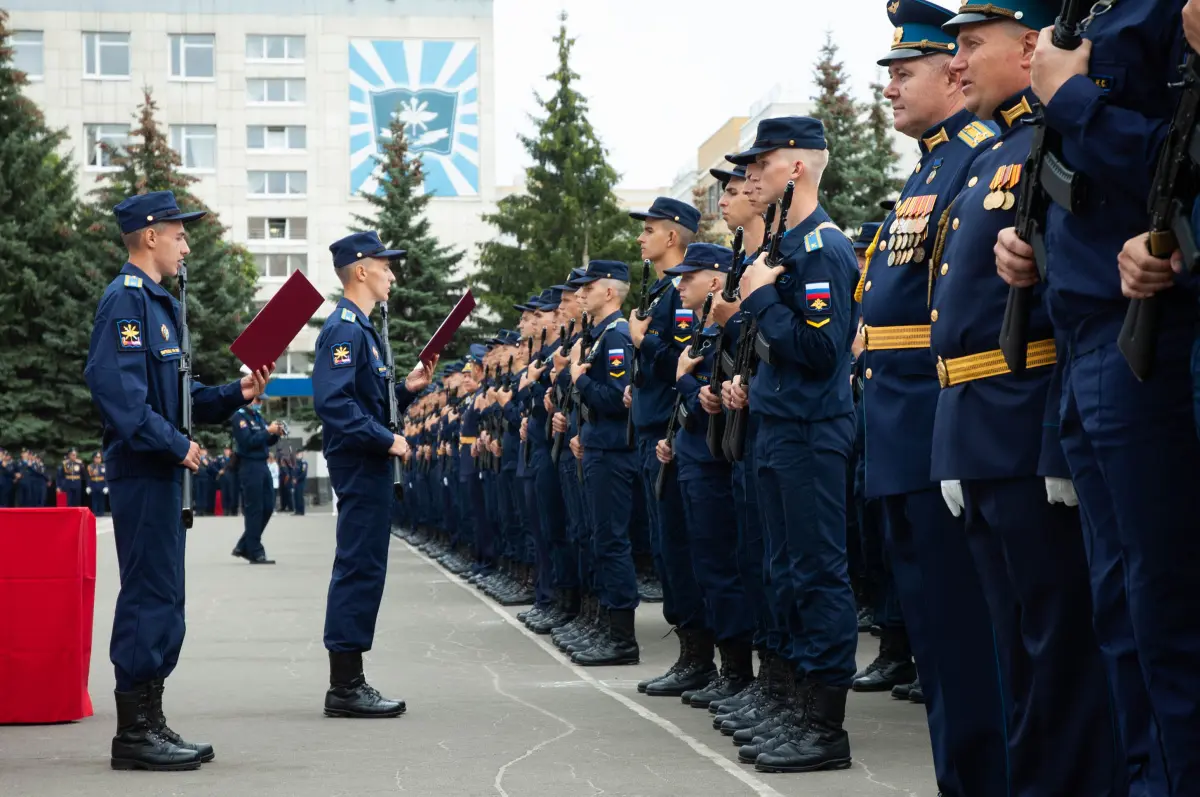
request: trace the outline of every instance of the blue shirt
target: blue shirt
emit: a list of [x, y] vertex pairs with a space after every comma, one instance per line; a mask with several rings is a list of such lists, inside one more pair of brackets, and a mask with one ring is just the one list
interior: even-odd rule
[[250, 406], [239, 409], [234, 415], [231, 420], [235, 451], [239, 459], [245, 461], [266, 462], [269, 447], [277, 443], [280, 436], [267, 431], [269, 426], [257, 408]]
[[[190, 442], [178, 427], [182, 421], [180, 396], [179, 361], [182, 356], [178, 331], [179, 302], [135, 265], [126, 262], [118, 276], [108, 285], [97, 306], [84, 374], [103, 424], [103, 456], [110, 482], [128, 476], [182, 481], [182, 461], [190, 449]], [[193, 379], [191, 395], [194, 423], [220, 423], [246, 402], [237, 381], [212, 389]]]
[[649, 309], [650, 322], [640, 348], [635, 350], [640, 374], [640, 384], [635, 386], [632, 405], [634, 424], [640, 438], [661, 439], [674, 406], [675, 394], [675, 377], [679, 353], [690, 342], [695, 313], [682, 307], [674, 279], [662, 277], [651, 288], [652, 303]]
[[710, 468], [718, 464], [727, 468], [728, 464], [724, 458], [714, 458], [707, 445], [707, 435], [710, 417], [701, 406], [699, 398], [701, 388], [712, 385], [712, 376], [716, 363], [722, 330], [715, 326], [710, 326], [701, 332], [701, 352], [703, 359], [690, 374], [686, 374], [677, 381], [677, 388], [681, 397], [681, 418], [677, 419], [678, 426], [675, 439], [674, 450], [680, 481], [696, 478], [704, 474], [706, 465]]
[[589, 421], [583, 424], [580, 433], [581, 441], [585, 449], [608, 450], [628, 450], [626, 435], [628, 412], [624, 405], [624, 391], [629, 382], [629, 353], [631, 345], [627, 322], [618, 311], [599, 321], [595, 326], [597, 336], [587, 360], [592, 366], [590, 370], [579, 376], [575, 384], [582, 403], [588, 407]]

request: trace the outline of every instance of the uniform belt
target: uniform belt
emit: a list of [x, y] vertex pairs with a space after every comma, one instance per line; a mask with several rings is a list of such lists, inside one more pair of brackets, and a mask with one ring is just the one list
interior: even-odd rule
[[81, 477], [77, 475], [67, 475], [66, 479], [71, 480], [80, 480]]
[[[941, 387], [945, 388], [971, 381], [1009, 374], [1009, 369], [1000, 350], [993, 350], [987, 352], [946, 360], [939, 357], [937, 363], [937, 370]], [[1056, 364], [1056, 347], [1053, 338], [1029, 343], [1027, 347], [1026, 368], [1034, 368]]]
[[931, 344], [931, 325], [917, 325], [915, 326], [864, 326], [864, 340], [866, 349], [871, 351], [913, 349], [928, 349]]
[[474, 436], [459, 436], [459, 445], [471, 445], [476, 442], [478, 438]]

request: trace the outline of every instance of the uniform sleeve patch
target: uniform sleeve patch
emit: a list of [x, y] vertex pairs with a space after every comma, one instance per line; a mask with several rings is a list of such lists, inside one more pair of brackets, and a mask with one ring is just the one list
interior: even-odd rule
[[833, 320], [830, 318], [825, 318], [820, 320], [806, 319], [806, 323], [810, 326], [816, 328], [820, 328], [830, 323]]
[[145, 347], [142, 332], [142, 323], [140, 319], [121, 319], [116, 321], [116, 327], [118, 334], [118, 348], [122, 351], [144, 351]]
[[357, 320], [356, 314], [348, 309], [343, 308], [341, 312], [341, 319], [348, 322], [355, 323]]
[[805, 235], [804, 240], [805, 252], [812, 252], [823, 248], [823, 242], [821, 237], [820, 230], [815, 230]]
[[626, 354], [624, 348], [608, 349], [608, 364], [610, 375], [619, 378], [625, 374], [625, 368]]
[[[352, 347], [350, 342], [333, 343], [330, 347], [331, 357], [331, 363], [334, 368], [352, 366]], [[344, 313], [350, 312], [343, 309]]]
[[243, 419], [239, 421], [239, 428], [246, 428], [248, 425], [247, 421]]
[[132, 288], [141, 288], [143, 284], [142, 278], [135, 275], [124, 275], [124, 286]]
[[830, 286], [828, 282], [805, 283], [805, 300], [808, 310], [815, 314], [827, 315], [831, 313], [831, 306], [830, 301], [831, 297]]

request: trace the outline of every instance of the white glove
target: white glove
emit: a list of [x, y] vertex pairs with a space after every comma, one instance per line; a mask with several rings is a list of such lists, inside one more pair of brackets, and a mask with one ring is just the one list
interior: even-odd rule
[[1078, 507], [1078, 498], [1072, 481], [1068, 479], [1055, 477], [1045, 477], [1047, 497], [1049, 504], [1062, 503], [1069, 507]]
[[91, 489], [92, 488], [88, 487], [86, 488], [85, 489], [86, 493], [89, 494], [91, 493]]
[[106, 486], [103, 490], [103, 492], [106, 496], [107, 495], [109, 491], [107, 487]]
[[961, 517], [965, 507], [965, 503], [962, 489], [961, 482], [956, 480], [950, 481], [941, 481], [941, 487], [942, 495], [947, 506], [954, 517]]

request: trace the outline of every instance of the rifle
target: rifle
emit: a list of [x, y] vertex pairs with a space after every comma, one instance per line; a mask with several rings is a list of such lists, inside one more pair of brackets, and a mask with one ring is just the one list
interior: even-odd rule
[[[1047, 273], [1047, 255], [1043, 229], [1050, 199], [1046, 186], [1051, 179], [1071, 187], [1070, 196], [1064, 197], [1063, 207], [1073, 206], [1076, 201], [1073, 181], [1063, 174], [1065, 170], [1055, 154], [1061, 147], [1061, 136], [1046, 125], [1043, 107], [1035, 99], [1032, 103], [1034, 137], [1023, 170], [1023, 177], [1017, 203], [1014, 227], [1018, 237], [1032, 247], [1040, 278], [1045, 281]], [[1029, 327], [1034, 288], [1030, 287], [1010, 287], [999, 339], [999, 346], [1009, 370], [1014, 374], [1022, 374], [1026, 368]], [[1082, 0], [1063, 0], [1062, 10], [1056, 20], [1052, 37], [1055, 48], [1075, 51], [1083, 43], [1078, 28], [1085, 15], [1085, 7], [1092, 5]]]
[[[635, 311], [635, 317], [639, 320], [645, 320], [649, 314], [649, 284], [652, 265], [652, 261], [647, 259], [643, 261], [642, 279], [639, 305]], [[641, 380], [640, 365], [635, 352], [630, 368], [631, 399], [632, 397], [632, 388], [640, 386]], [[632, 449], [636, 441], [636, 432], [631, 405], [627, 420], [626, 439], [626, 445]]]
[[[389, 430], [396, 436], [403, 433], [396, 394], [396, 379], [393, 352], [390, 342], [389, 311], [387, 300], [380, 303], [382, 334], [380, 335], [386, 371], [385, 386], [387, 393], [387, 421]], [[403, 462], [400, 456], [391, 456], [393, 483], [393, 491], [396, 499], [402, 500], [404, 495]]]
[[[568, 356], [570, 349], [569, 341], [574, 334], [575, 319], [571, 318], [568, 326], [560, 326], [560, 347], [559, 356], [564, 357]], [[554, 435], [552, 422], [554, 413], [550, 412], [547, 416], [545, 427], [545, 439], [548, 444], [553, 440]], [[555, 386], [554, 401], [555, 407], [561, 409], [565, 397], [561, 389]]]
[[[743, 322], [735, 358], [735, 376], [740, 378], [740, 385], [748, 391], [752, 374], [756, 369], [759, 358], [756, 346], [758, 339], [757, 322], [747, 317]], [[764, 264], [770, 269], [782, 264], [780, 249], [787, 228], [787, 220], [794, 193], [794, 182], [789, 181], [779, 205], [778, 227], [773, 234], [769, 223], [766, 229], [767, 252]], [[731, 411], [726, 425], [726, 432], [723, 444], [723, 449], [729, 461], [743, 461], [749, 422], [749, 407]], [[768, 222], [773, 216], [774, 204], [768, 210], [767, 216]]]
[[[582, 314], [580, 345], [580, 363], [584, 354], [590, 344], [591, 330], [590, 318], [586, 312]], [[574, 407], [575, 390], [573, 386], [564, 390], [563, 401], [558, 405], [561, 412], [569, 419]], [[551, 452], [552, 460], [557, 464], [561, 458], [564, 444], [566, 440], [566, 432], [555, 433]], [[566, 356], [565, 352], [562, 356]]]
[[[587, 361], [590, 351], [599, 341], [595, 339], [594, 324], [594, 319], [589, 316], [578, 361], [582, 365]], [[584, 479], [582, 459], [576, 459], [576, 472], [578, 483], [582, 486]], [[582, 407], [582, 401], [578, 390], [572, 387], [572, 403], [574, 407]], [[581, 435], [585, 420], [582, 408], [580, 408], [578, 428]]]
[[[508, 422], [504, 419], [503, 414], [504, 407], [501, 407], [501, 414], [497, 416], [496, 426], [498, 431], [501, 448], [501, 456], [495, 457], [493, 467], [494, 471], [501, 472], [503, 463], [502, 459], [503, 451], [503, 436], [507, 434], [507, 428]], [[505, 376], [505, 391], [511, 394], [514, 393], [514, 377], [513, 372], [514, 360], [514, 356], [510, 354], [507, 364], [507, 373]]]
[[[722, 302], [732, 303], [736, 300], [738, 283], [744, 270], [744, 261], [743, 243], [744, 229], [740, 226], [736, 229], [733, 244], [733, 259], [731, 269], [721, 294]], [[726, 415], [723, 411], [709, 417], [706, 440], [710, 453], [714, 458], [720, 459], [725, 457], [722, 445], [726, 427]], [[722, 351], [716, 359], [712, 384], [720, 385], [726, 376], [732, 378], [732, 361], [726, 369], [724, 352]]]
[[[181, 432], [191, 441], [193, 437], [192, 369], [191, 362], [190, 337], [187, 322], [187, 262], [180, 261], [178, 274], [180, 310], [179, 316], [181, 356], [179, 362], [180, 398], [181, 406]], [[181, 491], [181, 520], [185, 529], [191, 529], [194, 520], [193, 475], [191, 469], [184, 467]]]
[[[708, 317], [711, 311], [714, 295], [710, 293], [705, 300], [698, 329], [693, 333], [691, 343], [686, 352], [689, 358], [697, 358], [701, 345], [702, 333], [707, 324]], [[667, 446], [674, 452], [674, 444], [679, 425], [678, 417], [683, 405], [683, 394], [677, 390], [671, 415], [669, 419], [666, 437]], [[674, 458], [666, 462], [660, 463], [654, 486], [656, 500], [663, 500], [666, 479], [674, 462]]]
[[[1200, 99], [1200, 80], [1196, 53], [1189, 51], [1181, 68], [1183, 92], [1171, 124], [1166, 142], [1158, 161], [1149, 199], [1150, 223], [1148, 250], [1156, 258], [1169, 259], [1175, 250], [1181, 250], [1187, 271], [1194, 274], [1200, 267], [1200, 255], [1192, 228], [1189, 211], [1197, 188], [1195, 164], [1200, 161], [1200, 136], [1196, 136]], [[1161, 295], [1155, 295], [1147, 299], [1131, 299], [1118, 340], [1118, 347], [1138, 380], [1144, 381], [1152, 375], [1161, 315]]]

